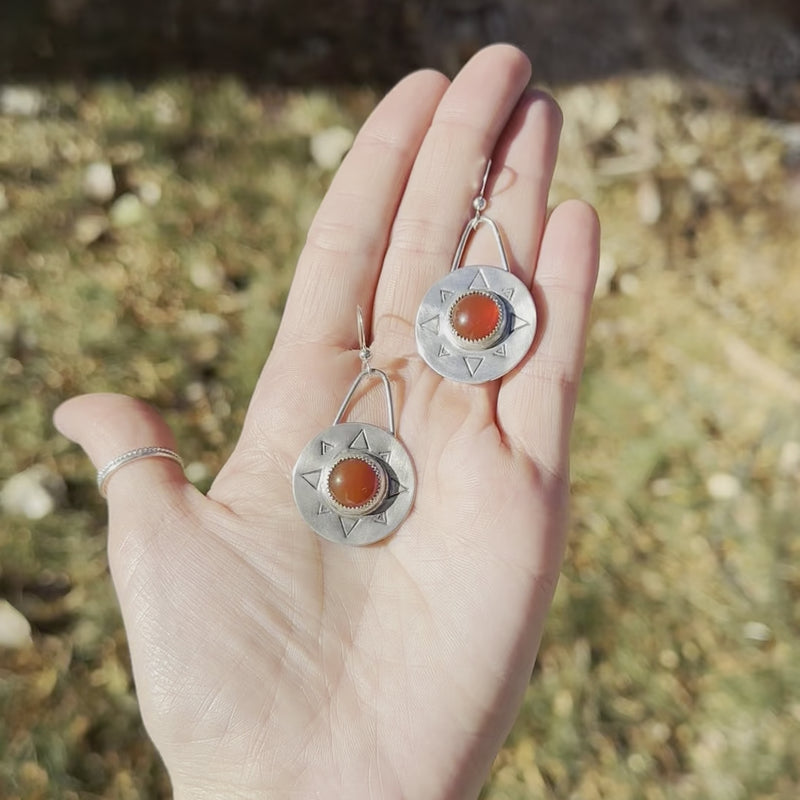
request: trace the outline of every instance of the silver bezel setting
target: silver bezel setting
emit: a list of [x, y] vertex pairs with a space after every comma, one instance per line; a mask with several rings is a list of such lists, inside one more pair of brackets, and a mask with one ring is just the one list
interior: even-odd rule
[[[452, 300], [446, 313], [447, 329], [453, 343], [462, 349], [476, 351], [487, 350], [502, 340], [507, 333], [508, 315], [505, 302], [502, 297], [493, 292], [486, 290], [471, 290], [460, 293]], [[494, 303], [498, 310], [498, 321], [494, 329], [486, 336], [473, 340], [462, 337], [455, 329], [453, 323], [453, 315], [457, 304], [466, 297], [476, 295], [486, 297]]]
[[[415, 496], [416, 480], [410, 455], [401, 442], [385, 429], [359, 422], [346, 422], [333, 425], [313, 438], [302, 451], [294, 468], [292, 479], [294, 498], [302, 517], [318, 535], [335, 543], [359, 546], [369, 545], [383, 540], [395, 531], [410, 513]], [[332, 506], [327, 489], [327, 476], [335, 464], [344, 457], [363, 456], [374, 459], [385, 467], [386, 489], [384, 498], [371, 512], [356, 516], [351, 508], [341, 512]]]
[[[326, 500], [333, 510], [343, 516], [356, 517], [361, 517], [371, 513], [382, 504], [386, 497], [388, 489], [388, 479], [386, 470], [380, 460], [365, 452], [344, 450], [323, 472], [320, 484]], [[378, 487], [375, 493], [367, 502], [355, 507], [346, 506], [340, 503], [334, 498], [330, 488], [330, 480], [334, 469], [342, 462], [353, 459], [362, 461], [370, 467], [378, 479]]]
[[[478, 384], [500, 378], [516, 367], [529, 351], [535, 337], [537, 316], [533, 298], [526, 285], [509, 271], [488, 265], [455, 268], [431, 287], [423, 298], [417, 315], [415, 330], [418, 351], [428, 365], [445, 378], [465, 383]], [[478, 350], [465, 346], [453, 335], [448, 316], [454, 298], [472, 291], [490, 292], [502, 299], [508, 312], [504, 335], [494, 343]]]

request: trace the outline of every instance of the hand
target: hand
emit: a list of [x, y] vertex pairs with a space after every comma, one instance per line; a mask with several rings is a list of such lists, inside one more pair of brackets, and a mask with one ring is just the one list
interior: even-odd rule
[[[553, 100], [527, 88], [531, 65], [513, 47], [496, 45], [477, 54], [451, 84], [434, 71], [415, 72], [388, 94], [364, 125], [319, 210], [302, 254], [278, 336], [254, 393], [240, 441], [206, 497], [193, 489], [174, 462], [151, 458], [126, 465], [109, 480], [109, 560], [125, 622], [143, 719], [168, 768], [178, 798], [464, 798], [476, 795], [515, 717], [532, 668], [563, 553], [568, 485], [568, 440], [581, 368], [587, 315], [597, 268], [599, 228], [592, 208], [573, 200], [545, 215], [561, 120]], [[387, 370], [393, 386], [398, 434], [414, 459], [418, 485], [414, 510], [396, 534], [374, 547], [352, 548], [325, 541], [309, 530], [293, 503], [290, 474], [305, 443], [329, 424], [359, 368], [355, 306], [363, 306], [375, 366]], [[540, 329], [530, 355], [504, 379], [478, 386], [451, 383], [430, 370], [416, 353], [413, 327], [417, 306], [428, 287], [446, 273], [489, 157], [493, 159], [487, 211], [503, 230], [513, 271], [534, 287]], [[116, 395], [90, 395], [69, 400], [55, 413], [58, 429], [83, 446], [98, 468], [126, 450], [149, 445], [176, 446], [157, 413], [139, 401]], [[347, 417], [385, 426], [381, 387], [372, 383]], [[499, 263], [492, 236], [475, 235], [467, 263]]]

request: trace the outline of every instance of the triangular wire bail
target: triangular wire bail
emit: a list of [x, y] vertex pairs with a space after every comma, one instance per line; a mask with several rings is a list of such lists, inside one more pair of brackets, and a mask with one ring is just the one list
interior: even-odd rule
[[488, 225], [494, 236], [500, 255], [502, 267], [505, 271], [510, 272], [509, 263], [500, 232], [495, 222], [489, 217], [482, 215], [476, 215], [467, 222], [455, 253], [450, 271], [454, 271], [460, 267], [463, 254], [471, 234], [482, 224]]
[[357, 318], [357, 326], [359, 345], [359, 354], [362, 364], [361, 372], [356, 377], [340, 407], [333, 424], [336, 425], [340, 423], [351, 400], [362, 380], [370, 376], [376, 376], [382, 381], [386, 395], [388, 422], [388, 431], [394, 436], [395, 430], [393, 402], [389, 380], [386, 374], [381, 370], [370, 367], [369, 362], [371, 353], [367, 345], [364, 322], [361, 307], [357, 306], [356, 312]]
[[366, 378], [373, 377], [378, 377], [381, 381], [385, 390], [388, 421], [388, 431], [393, 437], [395, 434], [395, 428], [393, 402], [389, 380], [387, 376], [381, 369], [369, 368], [358, 374], [342, 403], [332, 425], [340, 424], [345, 413], [359, 385]]
[[452, 272], [460, 267], [465, 248], [472, 233], [477, 229], [480, 224], [485, 224], [489, 226], [494, 236], [500, 255], [502, 267], [505, 271], [510, 272], [509, 264], [500, 232], [495, 222], [490, 218], [482, 214], [487, 204], [484, 194], [492, 162], [489, 158], [485, 169], [479, 194], [473, 199], [473, 207], [476, 213], [466, 224], [455, 253], [451, 267]]

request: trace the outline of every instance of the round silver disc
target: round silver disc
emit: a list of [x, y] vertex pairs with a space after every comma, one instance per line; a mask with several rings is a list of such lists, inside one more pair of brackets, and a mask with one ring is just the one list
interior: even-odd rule
[[[516, 366], [529, 350], [535, 336], [537, 316], [533, 299], [526, 285], [509, 271], [491, 266], [469, 266], [453, 270], [429, 289], [422, 301], [417, 316], [415, 330], [418, 351], [427, 364], [443, 377], [460, 382], [478, 384], [502, 377]], [[507, 335], [499, 342], [484, 350], [466, 349], [458, 345], [453, 336], [448, 333], [449, 325], [447, 313], [453, 298], [458, 294], [475, 290], [492, 291], [506, 302], [510, 315]]]
[[[369, 545], [384, 539], [397, 529], [411, 511], [415, 493], [415, 474], [410, 456], [403, 445], [386, 430], [372, 425], [354, 422], [336, 424], [322, 432], [309, 442], [301, 453], [293, 470], [293, 491], [296, 504], [305, 520], [316, 533], [330, 541], [351, 545]], [[386, 470], [388, 481], [388, 488], [385, 500], [371, 513], [363, 516], [350, 516], [338, 513], [327, 500], [322, 481], [324, 473], [333, 462], [349, 452], [355, 455], [368, 454], [377, 459]]]

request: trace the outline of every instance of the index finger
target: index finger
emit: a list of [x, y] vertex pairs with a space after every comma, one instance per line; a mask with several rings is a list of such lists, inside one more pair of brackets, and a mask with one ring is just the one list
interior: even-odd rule
[[287, 301], [276, 345], [322, 343], [349, 348], [355, 343], [356, 331], [354, 323], [356, 306], [360, 305], [369, 313], [391, 226], [419, 147], [441, 98], [450, 82], [443, 75], [429, 69], [409, 75], [385, 96], [366, 121], [339, 169], [310, 227]]

